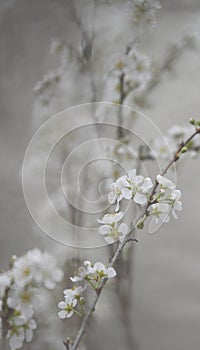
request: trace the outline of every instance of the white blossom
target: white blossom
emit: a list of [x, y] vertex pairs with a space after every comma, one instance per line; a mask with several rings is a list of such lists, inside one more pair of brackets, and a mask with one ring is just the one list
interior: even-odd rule
[[165, 177], [166, 176], [157, 175], [158, 186], [157, 190], [152, 199], [152, 203], [149, 207], [149, 211], [148, 215], [151, 215], [153, 218], [153, 222], [158, 225], [159, 224], [163, 222], [168, 222], [169, 220], [169, 213], [172, 208], [172, 213], [174, 218], [178, 218], [177, 217], [176, 211], [181, 211], [182, 209], [182, 204], [180, 200], [181, 198], [181, 191], [176, 189], [176, 187], [174, 183], [170, 180]]
[[10, 319], [10, 329], [7, 335], [8, 340], [9, 338], [9, 343], [12, 350], [18, 349], [22, 347], [25, 339], [27, 342], [31, 342], [33, 337], [33, 330], [35, 330], [37, 326], [35, 320], [31, 318], [27, 320], [23, 315], [18, 315]]
[[122, 241], [127, 234], [128, 232], [128, 225], [124, 223], [119, 224], [115, 223], [111, 225], [101, 225], [99, 229], [99, 233], [104, 236], [105, 241], [109, 244], [116, 242], [118, 240]]
[[10, 285], [12, 279], [12, 275], [11, 271], [10, 271], [0, 274], [0, 298], [3, 298], [6, 288]]
[[108, 197], [108, 200], [110, 204], [115, 204], [113, 203], [117, 202], [116, 211], [120, 210], [119, 209], [119, 202], [123, 199], [123, 195], [121, 191], [121, 190], [123, 187], [123, 182], [121, 178], [120, 178], [114, 183], [113, 183], [109, 186], [110, 190]]
[[83, 265], [79, 269], [78, 274], [73, 277], [70, 277], [71, 281], [74, 282], [80, 281], [84, 279], [88, 281], [90, 281], [99, 282], [102, 278], [106, 277], [107, 278], [112, 278], [116, 276], [116, 271], [111, 267], [106, 267], [103, 263], [99, 262], [97, 262], [93, 265], [90, 261], [85, 261]]
[[179, 190], [173, 190], [171, 194], [172, 206], [172, 212], [175, 219], [179, 218], [178, 217], [176, 213], [176, 210], [179, 211], [183, 210], [182, 209], [182, 202], [180, 201], [181, 197], [181, 191]]
[[23, 256], [19, 258], [18, 258], [14, 261], [13, 268], [13, 275], [15, 283], [18, 286], [16, 287], [22, 288], [32, 282], [33, 278], [33, 271], [34, 273], [32, 262], [26, 257], [28, 256]]
[[77, 298], [75, 298], [73, 293], [70, 295], [69, 291], [65, 296], [65, 301], [63, 301], [59, 302], [58, 307], [62, 310], [58, 312], [58, 316], [62, 319], [66, 318], [70, 318], [73, 315], [75, 306], [77, 305]]
[[151, 179], [147, 177], [147, 178], [144, 179], [144, 177], [140, 175], [136, 175], [136, 170], [134, 169], [129, 171], [128, 172], [128, 176], [124, 177], [123, 176], [124, 183], [124, 187], [122, 190], [123, 197], [129, 200], [133, 199], [135, 203], [142, 205], [144, 205], [147, 203], [149, 190], [153, 187], [153, 185]]
[[159, 175], [157, 175], [157, 180], [160, 185], [161, 188], [164, 189], [168, 189], [172, 190], [175, 189], [176, 186], [175, 185], [172, 181], [163, 176]]
[[139, 25], [146, 23], [150, 24], [154, 28], [156, 24], [156, 20], [155, 16], [156, 10], [160, 9], [161, 5], [159, 0], [131, 0], [133, 1], [129, 1], [128, 6], [129, 16], [134, 23], [134, 24]]
[[157, 225], [164, 222], [168, 222], [169, 220], [169, 215], [168, 215], [170, 207], [169, 206], [167, 203], [155, 203], [150, 206], [150, 214], [153, 215], [153, 219]]
[[121, 210], [120, 212], [116, 213], [105, 214], [102, 219], [98, 219], [98, 222], [104, 224], [110, 224], [112, 225], [113, 223], [117, 223], [123, 218], [124, 214]]
[[30, 286], [26, 288], [11, 288], [11, 289], [8, 295], [7, 303], [9, 307], [18, 311], [21, 313], [28, 319], [32, 317], [34, 312], [33, 311], [33, 304], [35, 296], [35, 289], [34, 289]]

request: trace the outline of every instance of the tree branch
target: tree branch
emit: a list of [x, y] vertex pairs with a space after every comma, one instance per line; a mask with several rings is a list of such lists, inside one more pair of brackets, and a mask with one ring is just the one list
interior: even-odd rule
[[[144, 212], [135, 220], [135, 224], [131, 223], [129, 232], [123, 241], [119, 243], [119, 244], [109, 264], [109, 267], [113, 267], [118, 259], [120, 258], [123, 249], [126, 244], [131, 241], [136, 241], [131, 235], [135, 230], [140, 219], [146, 214], [149, 207], [152, 204], [151, 201], [153, 197], [156, 192], [158, 185], [157, 179], [155, 183], [150, 196], [150, 200], [144, 209]], [[70, 350], [76, 350], [82, 338], [85, 333], [88, 322], [92, 314], [95, 310], [95, 307], [106, 284], [108, 279], [104, 278], [101, 282], [95, 296], [84, 317], [80, 328]], [[168, 169], [179, 159], [182, 148], [186, 146], [197, 134], [200, 134], [200, 128], [196, 128], [196, 131], [185, 141], [181, 143], [173, 157], [161, 174], [163, 177], [167, 173]]]

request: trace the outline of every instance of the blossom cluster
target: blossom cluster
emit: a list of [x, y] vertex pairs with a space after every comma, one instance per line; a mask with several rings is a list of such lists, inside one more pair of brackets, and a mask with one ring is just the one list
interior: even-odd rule
[[146, 90], [148, 85], [153, 77], [153, 64], [149, 57], [141, 53], [136, 47], [131, 47], [133, 48], [128, 48], [124, 54], [117, 55], [113, 58], [107, 73], [107, 87], [111, 90], [113, 94], [113, 98], [114, 102], [120, 102], [120, 97], [122, 93], [125, 97], [131, 94], [132, 98], [136, 100], [139, 100]]
[[[93, 265], [90, 261], [84, 261], [83, 266], [79, 267], [78, 272], [74, 277], [70, 277], [70, 280], [74, 283], [84, 281], [88, 282], [91, 287], [95, 290], [97, 290], [103, 278], [107, 278], [108, 279], [112, 278], [116, 276], [116, 270], [112, 267], [106, 267], [102, 262], [97, 262]], [[83, 316], [84, 312], [83, 307], [85, 300], [82, 294], [83, 294], [87, 286], [86, 283], [83, 287], [80, 285], [76, 285], [70, 289], [63, 290], [64, 297], [64, 301], [59, 302], [58, 307], [62, 310], [58, 312], [58, 316], [62, 319], [66, 318], [70, 318], [74, 313], [80, 315], [78, 316]]]
[[108, 195], [108, 200], [110, 204], [116, 204], [115, 212], [105, 214], [102, 219], [97, 221], [101, 224], [98, 232], [104, 237], [105, 241], [109, 244], [113, 243], [119, 240], [122, 242], [129, 231], [129, 228], [127, 224], [120, 221], [123, 219], [124, 215], [123, 211], [119, 211], [120, 207], [120, 203], [123, 199], [130, 200], [139, 205], [147, 208], [144, 218], [138, 223], [138, 228], [142, 228], [147, 217], [152, 216], [152, 217], [156, 224], [169, 221], [169, 213], [171, 208], [174, 218], [178, 218], [176, 211], [182, 211], [181, 192], [177, 190], [175, 185], [172, 181], [158, 174], [156, 179], [157, 183], [156, 190], [154, 194], [152, 180], [148, 177], [145, 178], [141, 175], [137, 175], [135, 169], [129, 170], [128, 174], [119, 178], [115, 182], [110, 185], [110, 191]]
[[[166, 134], [165, 138], [155, 138], [152, 143], [150, 153], [152, 157], [159, 158], [167, 159], [171, 158], [171, 154], [172, 154], [176, 151], [177, 147], [177, 145], [181, 144], [184, 140], [187, 140], [194, 131], [194, 125], [184, 126], [175, 125], [169, 129], [166, 133]], [[186, 145], [190, 155], [194, 158], [196, 156], [200, 149], [200, 137], [195, 137], [197, 138], [194, 138]]]
[[51, 290], [55, 288], [58, 282], [62, 280], [63, 276], [63, 272], [57, 265], [53, 256], [46, 252], [42, 252], [38, 249], [34, 249], [28, 251], [25, 255], [18, 258], [14, 256], [12, 260], [10, 270], [0, 275], [0, 289], [1, 321], [2, 329], [4, 326], [4, 333], [6, 331], [10, 346], [12, 350], [21, 348], [24, 341], [30, 342], [33, 337], [33, 331], [37, 326], [35, 320], [33, 319], [34, 313], [34, 307], [36, 300], [36, 289], [41, 288], [46, 288], [47, 290]]
[[129, 15], [134, 24], [139, 25], [146, 23], [152, 26], [154, 28], [156, 24], [156, 20], [155, 16], [156, 10], [157, 10], [161, 8], [161, 4], [159, 0], [133, 0], [128, 2], [128, 9]]
[[169, 220], [169, 214], [170, 210], [172, 210], [173, 218], [178, 219], [176, 211], [181, 211], [182, 209], [182, 202], [180, 201], [181, 197], [181, 191], [176, 189], [176, 187], [174, 183], [170, 180], [163, 176], [157, 174], [157, 178], [158, 188], [155, 195], [152, 197], [151, 202], [152, 203], [149, 207], [148, 216], [153, 216], [153, 219], [157, 225], [163, 222], [168, 222]]

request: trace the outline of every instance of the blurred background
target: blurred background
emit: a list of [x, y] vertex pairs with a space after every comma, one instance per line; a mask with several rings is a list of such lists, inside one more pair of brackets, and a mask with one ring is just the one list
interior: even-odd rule
[[[94, 24], [96, 33], [91, 67], [93, 74], [92, 86], [87, 74], [77, 71], [72, 75], [72, 65], [78, 65], [77, 54], [81, 57], [81, 29], [72, 9], [72, 1], [58, 0], [29, 1], [25, 0], [0, 0], [0, 90], [1, 94], [0, 133], [1, 161], [0, 181], [1, 185], [0, 216], [1, 231], [0, 240], [0, 257], [1, 269], [7, 268], [12, 254], [19, 255], [36, 246], [56, 253], [60, 249], [60, 245], [45, 235], [32, 220], [24, 200], [21, 179], [21, 169], [26, 149], [34, 133], [47, 118], [67, 108], [75, 105], [93, 101], [112, 100], [104, 95], [104, 70], [110, 63], [110, 57], [123, 50], [128, 42], [134, 37], [134, 29], [128, 18], [126, 7], [123, 1], [114, 1], [110, 4], [105, 1], [97, 1], [94, 23], [91, 24], [93, 5], [91, 1], [75, 2], [77, 12], [82, 24], [90, 33]], [[134, 348], [142, 350], [199, 349], [200, 337], [199, 329], [200, 323], [200, 237], [198, 216], [200, 208], [199, 203], [200, 188], [199, 183], [200, 170], [199, 157], [195, 159], [187, 158], [178, 170], [178, 187], [182, 190], [183, 200], [183, 210], [178, 221], [171, 220], [169, 224], [162, 226], [158, 234], [150, 235], [146, 231], [139, 232], [139, 243], [134, 247], [133, 258], [133, 274], [131, 302], [131, 316], [129, 324], [134, 340]], [[150, 92], [149, 103], [138, 108], [158, 126], [162, 133], [174, 124], [187, 124], [190, 117], [199, 117], [200, 103], [200, 49], [191, 50], [183, 50], [174, 64], [173, 69], [164, 74], [158, 86]], [[156, 12], [158, 24], [154, 30], [144, 30], [141, 46], [144, 53], [152, 58], [162, 62], [165, 58], [171, 43], [180, 43], [184, 32], [190, 29], [200, 32], [200, 5], [198, 0], [167, 0], [162, 2], [162, 9]], [[118, 311], [118, 301], [113, 299], [112, 288], [102, 297], [101, 310], [97, 308], [97, 317], [95, 326], [99, 331], [89, 336], [90, 342], [97, 349], [126, 349], [126, 341]], [[57, 89], [55, 102], [48, 111], [40, 109], [34, 88], [47, 72], [59, 66], [61, 59], [49, 52], [53, 38], [59, 38], [72, 54], [69, 66], [70, 78], [61, 92]], [[85, 252], [64, 248], [67, 255], [85, 257]], [[100, 248], [94, 252], [97, 258], [105, 255], [105, 248]], [[90, 92], [95, 90], [95, 99]]]

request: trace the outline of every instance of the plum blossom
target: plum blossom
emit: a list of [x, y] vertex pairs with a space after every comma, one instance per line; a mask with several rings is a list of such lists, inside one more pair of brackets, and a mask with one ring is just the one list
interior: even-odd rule
[[128, 175], [121, 178], [121, 188], [120, 188], [123, 198], [128, 199], [128, 200], [133, 199], [135, 203], [142, 205], [143, 205], [147, 204], [149, 191], [153, 186], [152, 180], [148, 177], [144, 179], [144, 177], [140, 175], [136, 175], [136, 171], [137, 170], [133, 169], [129, 171], [128, 170]]
[[10, 321], [10, 328], [12, 328], [8, 331], [7, 338], [9, 339], [9, 343], [12, 350], [18, 349], [22, 347], [23, 345], [24, 340], [28, 342], [31, 342], [33, 337], [33, 331], [36, 329], [37, 325], [34, 319], [31, 319], [33, 318], [27, 320], [23, 315], [18, 315], [13, 317], [12, 317]]
[[118, 240], [122, 241], [127, 234], [128, 232], [128, 228], [127, 224], [123, 223], [119, 224], [119, 222], [123, 217], [123, 212], [120, 212], [112, 214], [106, 214], [101, 220], [97, 220], [104, 225], [101, 225], [99, 229], [99, 233], [104, 236], [105, 241], [109, 244], [116, 242]]
[[107, 69], [106, 78], [106, 86], [105, 91], [106, 97], [111, 95], [112, 102], [120, 101], [122, 90], [125, 98], [131, 94], [131, 99], [137, 104], [144, 97], [150, 82], [152, 81], [154, 72], [152, 60], [147, 56], [143, 54], [137, 49], [134, 47], [128, 48], [124, 54], [118, 54], [113, 57], [111, 63]]
[[[62, 310], [58, 312], [58, 316], [62, 319], [66, 318], [70, 318], [73, 314], [74, 313], [76, 313], [82, 316], [82, 311], [83, 313], [82, 306], [84, 302], [84, 297], [83, 299], [82, 294], [86, 288], [86, 284], [84, 287], [80, 286], [76, 286], [70, 289], [67, 289], [63, 291], [64, 297], [65, 300], [60, 302], [58, 305], [58, 307]], [[75, 308], [78, 303], [81, 307], [81, 311], [80, 313], [77, 309], [76, 311]]]
[[36, 327], [36, 323], [32, 318], [34, 313], [35, 299], [40, 288], [52, 289], [56, 287], [57, 282], [61, 281], [63, 274], [62, 270], [58, 267], [53, 256], [45, 252], [42, 252], [38, 249], [33, 249], [28, 251], [25, 255], [18, 258], [13, 255], [10, 266], [10, 270], [0, 275], [0, 307], [8, 312], [8, 329], [7, 336], [11, 349], [20, 349], [23, 345], [24, 341], [31, 342], [33, 335], [33, 331]]
[[112, 225], [113, 223], [117, 223], [123, 218], [124, 214], [121, 210], [120, 212], [116, 213], [105, 214], [102, 219], [98, 219], [98, 222], [102, 224], [108, 224]]
[[166, 203], [155, 203], [150, 206], [150, 215], [154, 216], [153, 217], [153, 219], [157, 225], [164, 222], [168, 222], [169, 220], [169, 210], [170, 208], [168, 204]]
[[[172, 157], [172, 154], [174, 154], [176, 150], [178, 145], [179, 145], [190, 137], [194, 131], [194, 126], [192, 125], [187, 126], [173, 125], [166, 133], [165, 139], [163, 138], [155, 138], [152, 143], [151, 150], [151, 155], [155, 157], [155, 158], [159, 158], [168, 159]], [[186, 146], [189, 154], [193, 157], [197, 155], [200, 149], [200, 138], [196, 137], [191, 140]]]
[[8, 306], [13, 309], [19, 311], [27, 318], [31, 318], [33, 315], [33, 304], [35, 297], [35, 289], [30, 286], [25, 288], [20, 288], [11, 289], [9, 292], [7, 302]]
[[105, 241], [109, 244], [111, 244], [117, 241], [118, 240], [123, 241], [124, 237], [127, 235], [128, 231], [128, 225], [124, 223], [122, 223], [119, 225], [116, 223], [112, 225], [104, 225], [100, 226], [99, 233], [104, 236]]
[[158, 177], [156, 177], [159, 184], [160, 184], [160, 188], [164, 190], [167, 189], [174, 190], [176, 186], [175, 185], [172, 181], [163, 176], [159, 175], [156, 176]]
[[110, 204], [115, 204], [113, 203], [117, 202], [117, 205], [115, 211], [118, 211], [119, 209], [119, 202], [123, 199], [123, 195], [121, 190], [123, 187], [123, 182], [121, 178], [118, 178], [115, 183], [113, 183], [109, 186], [110, 190], [108, 197], [108, 200]]
[[13, 275], [15, 283], [17, 287], [22, 288], [32, 282], [34, 274], [34, 271], [33, 266], [31, 260], [28, 259], [26, 255], [25, 256], [15, 259], [13, 266]]
[[12, 275], [11, 271], [7, 271], [7, 272], [0, 274], [0, 298], [3, 298], [6, 288], [10, 285], [12, 279]]
[[153, 222], [157, 225], [158, 225], [163, 222], [168, 222], [169, 220], [169, 213], [172, 208], [172, 213], [174, 218], [177, 218], [177, 214], [176, 211], [181, 211], [182, 209], [182, 202], [180, 201], [181, 197], [181, 191], [176, 189], [176, 187], [174, 183], [170, 180], [163, 176], [159, 175], [157, 175], [157, 179], [158, 185], [157, 193], [153, 196], [152, 200], [152, 204], [149, 207], [148, 216], [152, 216], [153, 218]]
[[181, 191], [179, 190], [173, 190], [170, 197], [171, 197], [172, 203], [172, 213], [175, 219], [179, 218], [178, 217], [176, 213], [176, 211], [181, 211], [182, 209], [182, 202], [180, 201], [181, 197]]
[[65, 297], [65, 301], [62, 301], [58, 303], [58, 307], [62, 310], [58, 312], [58, 316], [62, 319], [66, 318], [70, 318], [73, 315], [75, 306], [77, 305], [77, 300], [74, 296], [73, 294], [71, 295], [66, 295]]
[[156, 10], [160, 9], [161, 5], [159, 0], [131, 0], [133, 1], [129, 1], [128, 5], [129, 17], [131, 12], [131, 19], [135, 25], [140, 25], [144, 23], [150, 24], [154, 28], [156, 24], [156, 20], [155, 16]]
[[57, 265], [55, 260], [53, 256], [46, 252], [42, 252], [38, 249], [34, 249], [28, 251], [25, 255], [15, 260], [13, 266], [13, 273], [14, 281], [15, 285], [19, 288], [23, 288], [28, 285], [34, 283], [32, 284], [37, 284], [44, 285], [48, 289], [54, 289], [57, 283], [61, 281], [63, 277], [63, 272]]
[[97, 285], [93, 285], [94, 289], [96, 289], [98, 285], [102, 278], [108, 278], [108, 279], [112, 278], [116, 276], [116, 272], [114, 268], [112, 267], [105, 267], [107, 266], [100, 262], [96, 262], [94, 265], [89, 261], [85, 261], [83, 265], [79, 268], [78, 273], [78, 274], [73, 277], [70, 277], [70, 280], [73, 282], [84, 280], [84, 279], [89, 282], [97, 282]]

